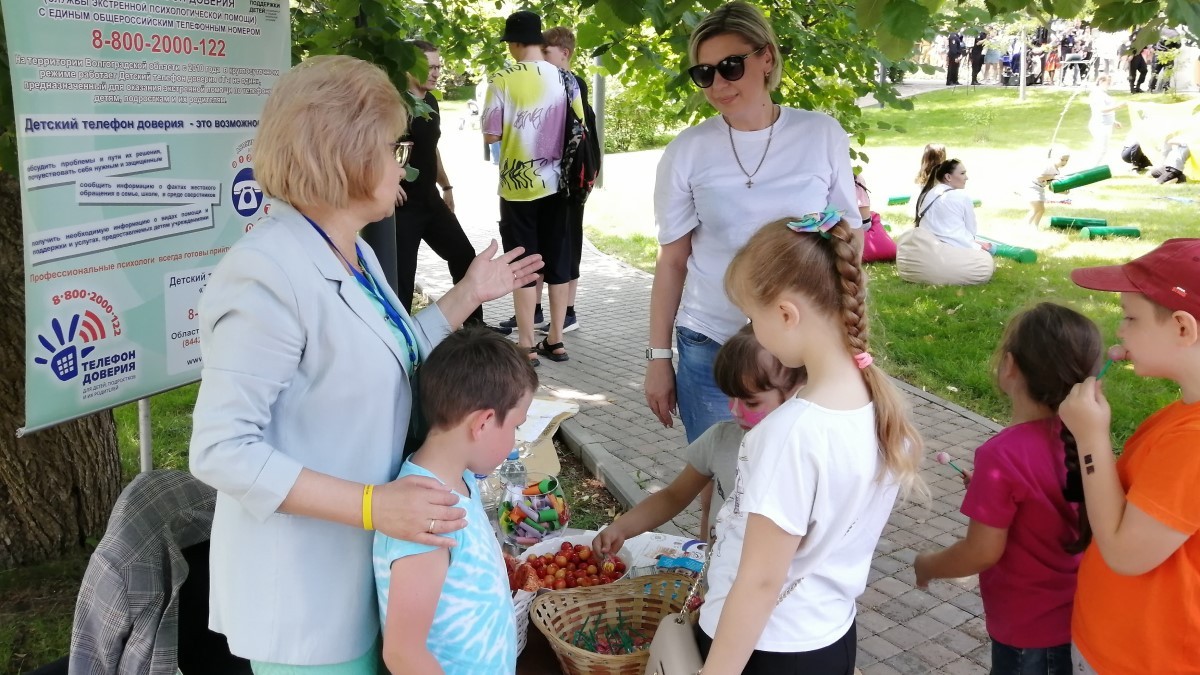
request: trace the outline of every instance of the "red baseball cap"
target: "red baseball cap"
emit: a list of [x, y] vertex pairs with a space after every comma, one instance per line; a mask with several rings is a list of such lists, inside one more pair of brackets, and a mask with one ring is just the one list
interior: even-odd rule
[[1185, 311], [1200, 319], [1200, 238], [1177, 238], [1165, 241], [1158, 247], [1146, 254], [1122, 265], [1082, 268], [1073, 270], [1070, 275], [1073, 282], [1084, 288], [1103, 291], [1141, 293], [1154, 302], [1172, 311]]

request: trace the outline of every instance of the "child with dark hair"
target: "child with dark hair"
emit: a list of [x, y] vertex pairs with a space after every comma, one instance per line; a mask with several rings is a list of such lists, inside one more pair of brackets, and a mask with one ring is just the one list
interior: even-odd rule
[[[734, 419], [714, 424], [685, 449], [687, 464], [670, 485], [645, 499], [598, 534], [592, 547], [602, 553], [616, 553], [625, 540], [656, 528], [682, 512], [710, 482], [714, 483], [718, 511], [734, 485], [738, 449], [745, 434], [792, 395], [805, 382], [805, 368], [786, 368], [757, 342], [751, 326], [747, 325], [721, 346], [714, 363], [714, 380], [723, 393], [729, 397], [729, 407]], [[700, 537], [709, 538], [710, 511], [706, 508], [701, 516]]]
[[1074, 440], [1057, 416], [1058, 408], [1075, 383], [1096, 373], [1102, 356], [1101, 334], [1093, 322], [1069, 308], [1044, 302], [1012, 319], [997, 354], [996, 384], [1012, 401], [1012, 424], [976, 450], [974, 472], [963, 474], [968, 489], [960, 511], [970, 519], [966, 537], [943, 551], [921, 553], [914, 562], [917, 587], [926, 587], [931, 579], [979, 575], [988, 632], [992, 640], [992, 674], [997, 675], [1067, 675], [1071, 670], [1070, 648], [1071, 618], [1079, 556], [1090, 537], [1083, 500], [1078, 454]]
[[[539, 380], [531, 364], [515, 345], [485, 327], [468, 327], [448, 336], [432, 352], [421, 369], [420, 404], [431, 428], [425, 442], [400, 468], [399, 476], [415, 475], [433, 477], [449, 487], [459, 496], [458, 506], [467, 509], [467, 528], [442, 535], [455, 540], [453, 548], [437, 548], [376, 534], [373, 557], [383, 635], [383, 656], [388, 669], [393, 673], [442, 672], [447, 674], [514, 673], [516, 666], [516, 630], [505, 564], [497, 541], [475, 488], [474, 474], [490, 474], [514, 448], [516, 428], [524, 421]], [[435, 532], [435, 521], [430, 521], [429, 532]]]
[[1119, 460], [1113, 455], [1110, 407], [1096, 378], [1087, 378], [1076, 385], [1059, 409], [1064, 424], [1074, 433], [1084, 468], [1081, 480], [1094, 541], [1084, 553], [1078, 573], [1078, 591], [1071, 623], [1076, 672], [1083, 674], [1195, 673], [1200, 662], [1200, 513], [1200, 330], [1200, 239], [1170, 239], [1151, 252], [1123, 265], [1073, 270], [1070, 277], [1079, 286], [1094, 290], [1119, 292], [1123, 316], [1117, 335], [1122, 344], [1109, 355], [1129, 360], [1137, 376], [1167, 378], [1179, 386], [1181, 400], [1170, 403], [1143, 422], [1125, 444]]

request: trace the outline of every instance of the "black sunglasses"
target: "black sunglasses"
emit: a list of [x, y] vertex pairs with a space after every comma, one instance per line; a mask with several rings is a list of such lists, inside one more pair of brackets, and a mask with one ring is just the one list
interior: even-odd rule
[[731, 55], [722, 60], [717, 65], [700, 64], [690, 67], [688, 72], [693, 82], [700, 88], [706, 88], [711, 87], [718, 72], [727, 81], [733, 82], [741, 79], [745, 72], [745, 58], [756, 55], [766, 49], [766, 44], [751, 52], [743, 55]]

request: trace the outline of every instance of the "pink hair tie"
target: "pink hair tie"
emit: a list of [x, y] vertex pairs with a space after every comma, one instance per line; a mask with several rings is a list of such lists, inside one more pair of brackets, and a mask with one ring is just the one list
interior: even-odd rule
[[863, 352], [854, 356], [854, 359], [859, 369], [865, 369], [873, 364], [873, 356], [868, 352]]

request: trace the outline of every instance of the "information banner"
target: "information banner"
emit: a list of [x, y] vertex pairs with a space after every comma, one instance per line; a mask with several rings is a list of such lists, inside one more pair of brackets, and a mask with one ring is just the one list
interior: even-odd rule
[[252, 145], [261, 109], [274, 82], [290, 65], [289, 6], [285, 0], [2, 0], [14, 100], [23, 210], [27, 349], [25, 433], [194, 381], [200, 373], [197, 304], [207, 278], [222, 254], [264, 214], [263, 196], [251, 171]]

